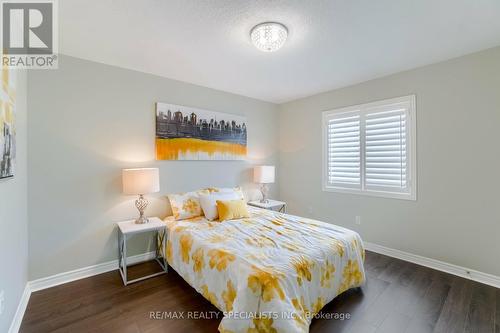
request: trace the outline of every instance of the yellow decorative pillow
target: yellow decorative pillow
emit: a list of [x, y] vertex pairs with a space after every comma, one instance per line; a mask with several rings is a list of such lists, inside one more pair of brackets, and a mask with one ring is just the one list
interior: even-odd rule
[[206, 190], [199, 191], [191, 192], [179, 194], [172, 194], [168, 195], [168, 197], [172, 210], [173, 215], [175, 220], [181, 220], [196, 217], [203, 215], [201, 207], [199, 198], [200, 194], [206, 194], [210, 193]]
[[218, 200], [216, 201], [219, 218], [219, 221], [232, 220], [230, 219], [246, 218], [251, 217], [247, 209], [247, 205], [243, 199], [240, 200]]

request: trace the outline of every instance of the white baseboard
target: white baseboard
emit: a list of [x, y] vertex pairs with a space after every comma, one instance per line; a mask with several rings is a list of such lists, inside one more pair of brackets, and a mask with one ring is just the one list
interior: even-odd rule
[[[29, 282], [31, 292], [33, 292], [81, 279], [119, 269], [118, 268], [118, 260], [119, 259], [107, 262], [82, 268], [66, 272], [61, 273], [51, 276], [35, 280]], [[155, 258], [155, 252], [150, 252], [128, 257], [127, 258], [127, 264], [130, 265], [147, 260], [151, 260]]]
[[25, 311], [27, 307], [31, 293], [31, 291], [29, 287], [29, 282], [28, 282], [25, 287], [17, 308], [14, 317], [12, 321], [8, 332], [11, 333], [16, 333], [19, 331]]
[[498, 288], [500, 288], [500, 277], [486, 273], [452, 264], [437, 260], [413, 254], [399, 250], [386, 247], [372, 243], [364, 242], [365, 247], [367, 250], [413, 263], [458, 276]]
[[[111, 261], [78, 269], [35, 280], [31, 281], [27, 283], [16, 312], [10, 326], [9, 333], [17, 333], [21, 325], [24, 314], [32, 292], [38, 291], [59, 285], [92, 276], [104, 273], [118, 269], [118, 260]], [[155, 259], [155, 251], [133, 256], [127, 258], [127, 264], [130, 265], [143, 261]]]

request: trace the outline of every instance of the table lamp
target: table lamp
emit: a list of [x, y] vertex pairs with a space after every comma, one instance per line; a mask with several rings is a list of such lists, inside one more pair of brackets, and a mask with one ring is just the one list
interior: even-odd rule
[[136, 168], [134, 169], [123, 169], [122, 173], [123, 193], [129, 195], [139, 195], [139, 198], [135, 201], [135, 205], [139, 211], [139, 216], [135, 221], [135, 223], [140, 224], [147, 223], [149, 219], [144, 216], [145, 209], [148, 205], [148, 201], [144, 197], [145, 194], [159, 192], [160, 188], [159, 183], [159, 168]]
[[267, 199], [268, 191], [269, 191], [268, 184], [275, 182], [275, 166], [269, 166], [265, 165], [261, 166], [254, 166], [254, 183], [260, 183], [261, 185], [262, 198], [261, 203], [267, 203], [270, 201]]

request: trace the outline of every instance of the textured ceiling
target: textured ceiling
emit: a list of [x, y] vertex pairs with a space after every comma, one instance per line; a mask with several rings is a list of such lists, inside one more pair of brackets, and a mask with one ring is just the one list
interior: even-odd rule
[[[500, 45], [500, 0], [280, 0], [197, 0], [59, 0], [60, 20], [60, 51], [64, 54], [154, 74], [272, 102], [279, 103], [451, 58]], [[250, 28], [264, 21], [279, 21], [289, 28], [289, 39], [282, 49], [274, 53], [260, 52], [251, 45], [249, 38]]]

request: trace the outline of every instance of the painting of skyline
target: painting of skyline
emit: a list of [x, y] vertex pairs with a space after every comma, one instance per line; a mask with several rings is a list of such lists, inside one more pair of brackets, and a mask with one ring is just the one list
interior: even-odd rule
[[15, 141], [15, 117], [14, 113], [15, 101], [15, 83], [14, 70], [2, 67], [1, 76], [2, 87], [0, 91], [0, 179], [14, 176], [14, 169], [16, 148]]
[[244, 160], [247, 153], [247, 135], [246, 118], [242, 116], [164, 103], [156, 103], [156, 160]]

